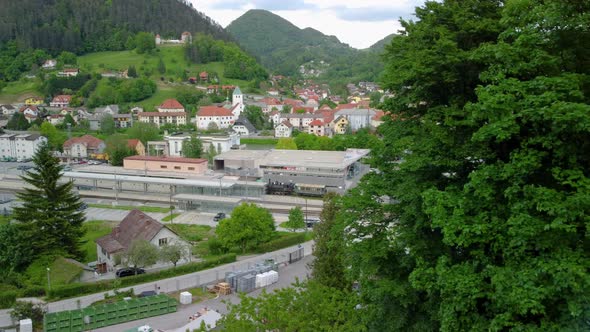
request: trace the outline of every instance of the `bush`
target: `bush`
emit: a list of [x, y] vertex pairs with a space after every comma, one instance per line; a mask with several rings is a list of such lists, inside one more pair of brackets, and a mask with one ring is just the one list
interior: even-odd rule
[[10, 308], [16, 303], [16, 299], [18, 295], [18, 292], [13, 290], [8, 290], [10, 291], [3, 291], [0, 295], [0, 309], [3, 309]]
[[258, 247], [256, 250], [257, 252], [262, 253], [269, 252], [285, 248], [291, 246], [305, 242], [306, 233], [296, 233], [294, 234], [289, 234], [279, 238], [260, 245]]
[[43, 286], [35, 285], [29, 285], [24, 289], [22, 290], [22, 294], [20, 294], [24, 297], [37, 297], [44, 296], [46, 295], [46, 291], [44, 287]]
[[209, 251], [210, 254], [215, 255], [221, 254], [227, 252], [227, 248], [225, 248], [221, 242], [215, 237], [208, 239], [207, 243]]
[[163, 279], [196, 272], [220, 265], [236, 261], [236, 254], [228, 254], [216, 258], [197, 263], [191, 263], [177, 267], [151, 273], [112, 280], [107, 280], [94, 283], [78, 283], [54, 287], [48, 292], [48, 298], [55, 300], [66, 298], [107, 291], [116, 289], [120, 287], [126, 287], [139, 284]]

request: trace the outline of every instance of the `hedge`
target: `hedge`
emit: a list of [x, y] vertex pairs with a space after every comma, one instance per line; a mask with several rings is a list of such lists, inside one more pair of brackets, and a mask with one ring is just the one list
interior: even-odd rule
[[48, 298], [52, 300], [56, 300], [90, 294], [113, 290], [117, 288], [126, 287], [148, 282], [164, 279], [200, 271], [220, 265], [236, 261], [236, 254], [227, 254], [213, 259], [209, 259], [196, 263], [191, 263], [153, 273], [149, 273], [112, 280], [108, 280], [92, 283], [76, 283], [60, 286], [53, 287], [48, 293]]
[[262, 244], [257, 247], [256, 252], [264, 253], [274, 251], [305, 242], [306, 237], [306, 233], [294, 233]]
[[4, 309], [9, 308], [10, 308], [16, 303], [16, 299], [18, 295], [18, 291], [14, 290], [15, 291], [11, 290], [7, 291], [2, 291], [0, 294], [0, 308]]

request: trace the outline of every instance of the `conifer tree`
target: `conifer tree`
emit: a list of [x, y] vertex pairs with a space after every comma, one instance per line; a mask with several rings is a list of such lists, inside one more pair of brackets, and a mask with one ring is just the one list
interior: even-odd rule
[[75, 258], [83, 257], [80, 246], [84, 232], [82, 225], [85, 219], [84, 213], [81, 209], [82, 203], [79, 197], [73, 190], [73, 181], [60, 182], [61, 174], [63, 168], [47, 144], [43, 144], [33, 157], [34, 167], [21, 178], [32, 187], [25, 188], [24, 192], [16, 194], [18, 198], [23, 201], [23, 205], [14, 209], [15, 220], [19, 222], [27, 242], [37, 255], [44, 254], [54, 251], [61, 251]]

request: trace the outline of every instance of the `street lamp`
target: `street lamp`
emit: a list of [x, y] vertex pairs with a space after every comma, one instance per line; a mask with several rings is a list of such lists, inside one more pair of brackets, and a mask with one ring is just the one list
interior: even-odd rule
[[48, 286], [48, 291], [52, 290], [51, 289], [50, 278], [50, 268], [48, 267], [46, 268], [47, 272], [47, 276]]

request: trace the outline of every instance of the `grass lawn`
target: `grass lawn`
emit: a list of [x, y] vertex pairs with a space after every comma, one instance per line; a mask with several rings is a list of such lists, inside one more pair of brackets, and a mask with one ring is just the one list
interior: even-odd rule
[[23, 80], [8, 83], [6, 87], [0, 92], [0, 104], [9, 103], [24, 102], [24, 98], [25, 99], [32, 96], [42, 96], [36, 89], [37, 83], [37, 79], [21, 79]]
[[[201, 287], [197, 287], [197, 288], [188, 289], [183, 291], [187, 291], [192, 294], [193, 299], [192, 303], [198, 303], [205, 300], [215, 298], [216, 294], [208, 292]], [[180, 301], [180, 293], [182, 292], [174, 292], [167, 295], [177, 300], [178, 301]]]
[[211, 226], [203, 225], [181, 224], [167, 224], [166, 226], [172, 230], [185, 240], [191, 242], [197, 242], [207, 238], [214, 236], [214, 231]]
[[92, 262], [97, 260], [96, 245], [94, 241], [99, 238], [110, 233], [112, 229], [116, 224], [115, 222], [95, 220], [86, 222], [83, 226], [85, 230], [85, 234], [83, 238], [84, 243], [83, 246], [83, 250], [86, 254], [86, 262]]
[[162, 219], [163, 222], [169, 222], [174, 220], [172, 219], [174, 219], [180, 215], [180, 213], [174, 213], [171, 215], [169, 215], [163, 218]]
[[164, 100], [168, 99], [175, 98], [177, 92], [172, 86], [161, 83], [159, 83], [155, 94], [148, 98], [136, 103], [131, 103], [131, 104], [140, 106], [147, 112], [151, 112], [155, 111], [156, 106], [161, 105]]
[[101, 204], [92, 203], [88, 204], [89, 207], [100, 208], [112, 209], [121, 210], [132, 210], [137, 209], [143, 212], [162, 213], [168, 213], [170, 212], [170, 208], [157, 207], [147, 206], [130, 206], [118, 205], [114, 206], [107, 204]]
[[241, 138], [240, 142], [242, 143], [240, 144], [260, 145], [275, 145], [278, 143], [278, 139], [269, 138], [261, 139], [245, 138]]
[[47, 266], [50, 269], [49, 274], [51, 285], [59, 285], [68, 284], [76, 280], [77, 278], [84, 269], [80, 266], [72, 263], [61, 257], [49, 257], [45, 256], [36, 260], [27, 268], [26, 273], [31, 283], [36, 285], [47, 286]]

